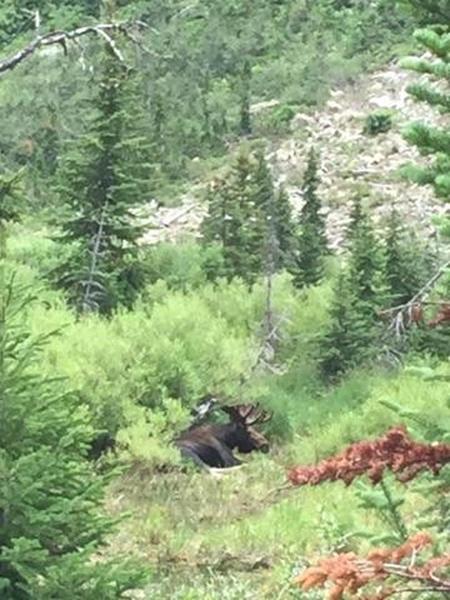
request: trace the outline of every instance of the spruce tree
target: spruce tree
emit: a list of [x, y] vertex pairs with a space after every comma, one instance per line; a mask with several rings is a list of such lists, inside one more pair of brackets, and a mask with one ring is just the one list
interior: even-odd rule
[[356, 296], [365, 308], [368, 322], [377, 320], [377, 311], [384, 303], [386, 292], [384, 285], [383, 268], [383, 257], [381, 245], [375, 234], [374, 229], [368, 211], [363, 209], [360, 199], [356, 198], [352, 211], [348, 236], [350, 253], [349, 264], [349, 270]]
[[96, 310], [107, 313], [120, 302], [131, 303], [142, 279], [137, 262], [137, 242], [142, 229], [136, 224], [133, 209], [147, 199], [151, 186], [150, 146], [145, 134], [145, 124], [139, 80], [135, 72], [126, 72], [107, 44], [103, 51], [104, 55], [100, 67], [101, 74], [97, 94], [86, 111], [89, 121], [86, 132], [72, 147], [62, 161], [59, 190], [68, 214], [63, 217], [61, 242], [71, 244], [71, 256], [57, 271], [58, 281], [68, 292], [71, 303], [81, 312]]
[[[430, 10], [424, 22], [441, 24], [414, 32], [416, 40], [422, 48], [426, 50], [426, 55], [403, 60], [403, 66], [422, 75], [421, 82], [408, 86], [408, 91], [417, 101], [426, 103], [437, 112], [448, 117], [450, 113], [450, 92], [448, 86], [450, 67], [450, 30], [449, 26], [450, 10], [447, 1], [431, 0], [425, 3]], [[432, 186], [437, 196], [447, 203], [450, 203], [450, 134], [447, 126], [433, 126], [426, 122], [416, 122], [408, 126], [405, 133], [406, 139], [418, 148], [419, 152], [428, 158], [426, 164], [410, 164], [403, 170], [409, 179], [419, 184]], [[437, 353], [442, 356], [448, 357], [448, 327], [421, 331], [417, 341], [416, 348]], [[450, 221], [448, 217], [441, 222], [444, 237], [450, 236]], [[441, 282], [444, 297], [449, 291], [449, 281]]]
[[122, 559], [99, 561], [92, 558], [101, 551], [106, 535], [112, 531], [114, 522], [101, 513], [107, 479], [96, 473], [86, 457], [89, 445], [94, 435], [86, 407], [81, 405], [76, 395], [64, 391], [60, 380], [46, 378], [41, 374], [42, 350], [48, 336], [32, 337], [26, 325], [28, 309], [32, 298], [31, 290], [15, 285], [13, 276], [7, 276], [0, 291], [0, 595], [3, 600], [91, 600], [121, 598], [124, 591], [141, 586], [145, 571]]
[[[450, 69], [450, 31], [446, 21], [445, 26], [419, 30], [415, 33], [415, 37], [418, 42], [430, 55], [429, 57], [411, 58], [403, 61], [403, 66], [417, 72], [428, 76], [428, 80], [409, 86], [408, 91], [418, 101], [425, 102], [443, 114], [450, 114], [450, 92], [448, 88], [448, 80]], [[405, 169], [406, 175], [419, 184], [432, 185], [437, 195], [443, 198], [445, 202], [450, 202], [450, 135], [448, 128], [432, 126], [424, 122], [418, 122], [410, 125], [406, 130], [406, 139], [416, 146], [422, 154], [430, 157], [432, 161], [426, 166], [410, 165]]]
[[251, 91], [251, 68], [249, 60], [247, 59], [244, 61], [240, 75], [239, 96], [240, 100], [240, 118], [239, 131], [241, 136], [247, 136], [252, 133], [252, 129], [250, 109]]
[[[222, 249], [224, 264], [222, 275], [230, 280], [234, 277], [240, 277], [250, 285], [254, 283], [257, 277], [262, 273], [263, 265], [263, 255], [266, 227], [266, 218], [263, 212], [265, 208], [269, 191], [263, 188], [267, 182], [266, 175], [252, 155], [241, 151], [225, 179], [215, 181], [209, 188], [207, 197], [208, 207], [208, 213], [202, 225], [202, 231], [204, 243], [218, 243]], [[258, 168], [261, 181], [257, 181]]]
[[323, 374], [328, 377], [337, 375], [352, 367], [360, 365], [376, 355], [379, 348], [380, 336], [380, 327], [378, 311], [384, 305], [386, 294], [383, 277], [383, 259], [381, 247], [375, 235], [368, 213], [362, 207], [358, 198], [354, 203], [348, 235], [350, 252], [346, 266], [339, 276], [330, 312], [330, 326], [319, 345], [319, 360]]
[[319, 183], [318, 170], [318, 160], [315, 152], [312, 148], [309, 153], [302, 189], [304, 201], [299, 220], [299, 230], [294, 261], [291, 269], [294, 285], [298, 288], [317, 284], [323, 276], [324, 266], [324, 258], [328, 251], [324, 219], [320, 213], [321, 203], [317, 193]]
[[261, 275], [267, 271], [268, 252], [275, 270], [287, 265], [291, 257], [294, 234], [294, 226], [288, 197], [282, 189], [275, 192], [271, 173], [263, 152], [252, 154], [242, 152], [237, 158], [228, 175], [224, 179], [214, 181], [207, 192], [208, 213], [202, 224], [202, 235], [205, 243], [219, 243], [223, 252], [225, 269], [223, 273], [228, 279], [238, 276], [251, 285]]
[[288, 194], [281, 185], [276, 192], [274, 204], [274, 233], [278, 246], [278, 258], [276, 264], [277, 268], [285, 268], [289, 269], [293, 263], [293, 257], [295, 252], [296, 232], [296, 228], [292, 213], [292, 209]]
[[413, 12], [415, 16], [419, 18], [423, 24], [445, 24], [449, 22], [450, 18], [450, 6], [447, 0], [398, 0], [400, 4], [405, 6]]
[[323, 376], [328, 379], [333, 378], [343, 373], [347, 370], [362, 363], [372, 356], [374, 331], [373, 323], [367, 321], [364, 303], [359, 300], [355, 292], [351, 275], [348, 269], [343, 269], [340, 273], [337, 280], [330, 309], [330, 322], [327, 332], [319, 342], [318, 351], [319, 364]]
[[113, 531], [114, 522], [101, 513], [107, 477], [97, 475], [86, 457], [94, 433], [86, 407], [80, 405], [78, 396], [63, 389], [64, 382], [42, 376], [42, 351], [49, 335], [32, 336], [27, 325], [30, 305], [34, 300], [34, 290], [15, 284], [15, 278], [7, 264], [6, 234], [8, 225], [20, 217], [18, 207], [21, 200], [20, 173], [0, 177], [0, 597], [4, 600], [109, 600], [122, 598], [124, 592], [141, 586], [146, 576], [142, 569], [120, 558], [113, 560], [92, 560], [101, 551], [106, 535]]
[[389, 216], [387, 224], [387, 231], [385, 239], [385, 258], [384, 275], [387, 291], [387, 303], [390, 308], [408, 302], [427, 280], [435, 262], [435, 258], [427, 245], [423, 244], [414, 233], [407, 229], [398, 212], [394, 208]]
[[232, 213], [228, 216], [229, 224], [227, 243], [224, 247], [225, 257], [225, 264], [229, 264], [229, 278], [235, 276], [240, 277], [250, 285], [254, 283], [257, 277], [262, 273], [264, 261], [264, 249], [266, 225], [266, 220], [258, 195], [261, 191], [261, 182], [257, 182], [256, 177], [257, 165], [253, 156], [241, 154], [238, 158], [230, 178], [229, 191]]

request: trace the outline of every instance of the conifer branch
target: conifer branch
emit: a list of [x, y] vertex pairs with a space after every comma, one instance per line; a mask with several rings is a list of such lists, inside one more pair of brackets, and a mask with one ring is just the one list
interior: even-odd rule
[[120, 33], [134, 41], [135, 37], [129, 34], [129, 30], [136, 26], [141, 28], [146, 25], [140, 21], [135, 23], [105, 23], [80, 27], [70, 31], [54, 31], [41, 36], [37, 36], [32, 42], [14, 54], [0, 61], [0, 74], [13, 69], [25, 60], [31, 57], [38, 50], [48, 46], [57, 45], [61, 46], [66, 55], [67, 51], [68, 42], [73, 42], [82, 37], [89, 35], [96, 35], [104, 39], [111, 49], [113, 53], [120, 62], [125, 63], [124, 58], [110, 34], [113, 33]]

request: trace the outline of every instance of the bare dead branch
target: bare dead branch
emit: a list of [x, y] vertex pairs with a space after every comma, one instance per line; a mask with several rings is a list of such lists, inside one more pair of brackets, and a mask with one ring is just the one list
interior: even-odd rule
[[450, 268], [450, 259], [439, 268], [439, 269], [425, 284], [408, 302], [391, 308], [379, 311], [380, 316], [385, 315], [392, 315], [392, 319], [389, 326], [389, 330], [394, 330], [397, 337], [400, 337], [406, 327], [414, 321], [415, 309], [423, 306], [426, 304], [434, 304], [431, 302], [425, 302], [427, 297], [437, 282]]
[[107, 43], [110, 46], [111, 50], [115, 56], [120, 62], [125, 63], [124, 58], [121, 52], [118, 48], [117, 45], [114, 40], [107, 32], [102, 30], [103, 29], [98, 29], [98, 33]]
[[[123, 23], [105, 23], [80, 27], [70, 31], [54, 31], [37, 37], [29, 44], [11, 56], [0, 61], [0, 74], [13, 69], [25, 60], [29, 58], [38, 50], [48, 46], [59, 45], [67, 52], [67, 46], [68, 42], [74, 41], [84, 36], [91, 35], [102, 37], [110, 47], [112, 51], [118, 60], [123, 63], [124, 59], [114, 40], [111, 36], [112, 33], [120, 33], [127, 37], [130, 37], [130, 30], [134, 27], [142, 28], [145, 24], [140, 22], [136, 23]], [[131, 34], [132, 38], [136, 38]]]

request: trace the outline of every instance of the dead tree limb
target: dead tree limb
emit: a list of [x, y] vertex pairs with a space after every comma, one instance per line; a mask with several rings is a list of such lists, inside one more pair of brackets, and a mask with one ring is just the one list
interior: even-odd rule
[[14, 54], [0, 61], [0, 74], [12, 70], [39, 50], [52, 45], [60, 46], [66, 55], [68, 43], [88, 35], [92, 35], [100, 37], [107, 43], [116, 57], [120, 62], [124, 63], [124, 58], [111, 34], [116, 33], [120, 33], [129, 38], [135, 42], [136, 38], [130, 31], [137, 28], [141, 29], [145, 27], [144, 23], [140, 21], [131, 23], [124, 22], [120, 23], [107, 23], [91, 25], [80, 27], [70, 31], [55, 31], [37, 37], [29, 44]]
[[410, 323], [414, 322], [414, 318], [415, 310], [423, 306], [426, 298], [437, 282], [450, 268], [450, 259], [439, 268], [439, 269], [410, 300], [403, 304], [395, 306], [391, 308], [379, 311], [380, 316], [385, 315], [392, 316], [388, 330], [394, 330], [397, 337], [399, 337]]

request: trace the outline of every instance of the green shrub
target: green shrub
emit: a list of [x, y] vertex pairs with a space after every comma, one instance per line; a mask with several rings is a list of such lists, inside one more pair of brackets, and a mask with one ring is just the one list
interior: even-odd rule
[[[150, 307], [141, 305], [133, 312], [119, 312], [108, 321], [92, 315], [77, 322], [70, 312], [61, 308], [43, 309], [34, 312], [32, 326], [36, 332], [45, 332], [60, 324], [66, 325], [62, 333], [47, 348], [43, 369], [54, 375], [66, 375], [82, 401], [90, 407], [97, 426], [113, 433], [124, 424], [123, 413], [124, 405], [129, 401], [154, 409], [160, 407], [167, 398], [180, 399], [186, 408], [195, 404], [199, 397], [212, 390], [233, 394], [242, 373], [248, 369], [255, 353], [252, 333], [238, 325], [231, 329], [227, 320], [217, 309], [213, 310], [202, 296], [203, 292], [186, 294], [176, 292], [164, 296]], [[211, 294], [215, 296], [211, 286]]]
[[388, 131], [392, 128], [393, 122], [393, 116], [391, 111], [384, 110], [380, 110], [372, 113], [367, 116], [365, 122], [363, 130], [363, 134], [374, 136]]
[[260, 135], [269, 135], [287, 133], [290, 128], [290, 123], [297, 111], [295, 105], [284, 103], [271, 108], [261, 111], [261, 114], [255, 117], [255, 123], [254, 127], [256, 132]]
[[190, 289], [194, 289], [206, 284], [208, 279], [213, 279], [215, 273], [220, 272], [222, 261], [222, 255], [219, 247], [213, 245], [204, 247], [194, 242], [188, 241], [178, 244], [160, 243], [146, 251], [143, 261], [147, 280], [149, 284], [153, 284], [160, 280], [165, 281], [169, 289], [186, 291]]

